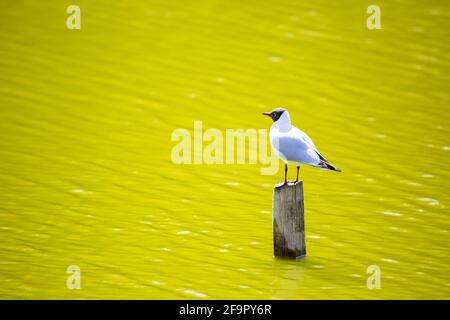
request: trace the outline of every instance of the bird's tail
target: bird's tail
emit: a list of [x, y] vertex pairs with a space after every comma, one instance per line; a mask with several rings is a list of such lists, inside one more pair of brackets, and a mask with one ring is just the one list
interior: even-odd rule
[[322, 168], [334, 171], [340, 172], [342, 171], [341, 169], [334, 166], [330, 163], [326, 161], [322, 160], [321, 161], [319, 164], [319, 167]]

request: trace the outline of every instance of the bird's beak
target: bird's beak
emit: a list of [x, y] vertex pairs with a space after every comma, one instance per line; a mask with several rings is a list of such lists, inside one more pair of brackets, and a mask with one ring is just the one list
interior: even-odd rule
[[262, 115], [270, 116], [272, 114], [269, 112], [262, 112]]

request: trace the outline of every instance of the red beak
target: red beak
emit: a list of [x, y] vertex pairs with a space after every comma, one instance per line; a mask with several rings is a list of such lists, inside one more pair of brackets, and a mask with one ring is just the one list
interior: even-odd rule
[[262, 112], [262, 115], [270, 116], [272, 114], [269, 112]]

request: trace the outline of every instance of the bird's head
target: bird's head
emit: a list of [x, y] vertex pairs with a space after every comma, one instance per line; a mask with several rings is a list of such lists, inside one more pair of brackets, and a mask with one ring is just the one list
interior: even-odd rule
[[288, 111], [282, 108], [277, 108], [270, 112], [263, 112], [262, 114], [270, 117], [273, 121], [274, 122], [278, 121], [283, 114], [286, 115], [288, 115]]

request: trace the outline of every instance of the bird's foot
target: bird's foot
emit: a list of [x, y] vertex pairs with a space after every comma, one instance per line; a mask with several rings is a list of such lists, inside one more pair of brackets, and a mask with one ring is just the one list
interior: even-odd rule
[[277, 184], [276, 187], [277, 188], [281, 188], [288, 185], [294, 185], [300, 181], [298, 180], [294, 180], [292, 181], [285, 181], [282, 183]]
[[279, 183], [274, 186], [277, 188], [281, 188], [287, 185], [288, 185], [288, 181], [284, 181], [283, 183]]

